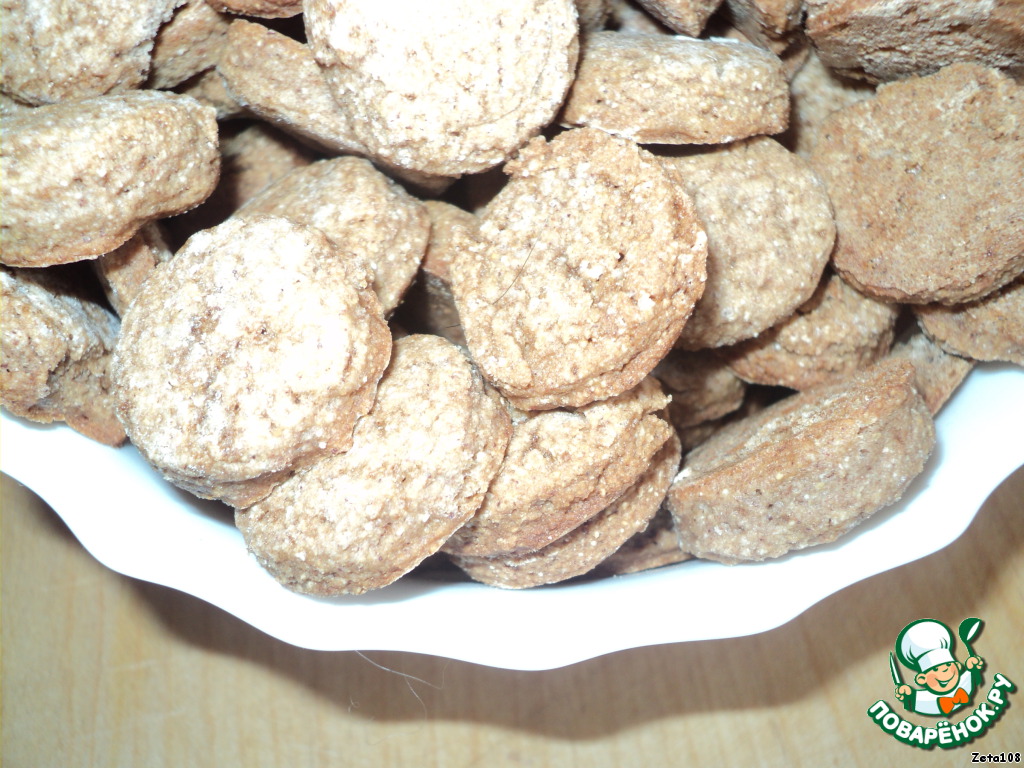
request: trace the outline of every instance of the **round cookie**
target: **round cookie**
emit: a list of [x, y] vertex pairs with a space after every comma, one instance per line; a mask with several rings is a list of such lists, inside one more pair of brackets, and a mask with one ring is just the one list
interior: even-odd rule
[[527, 410], [577, 406], [625, 392], [638, 384], [669, 350], [704, 287], [706, 239], [690, 201], [656, 158], [629, 141], [590, 128], [564, 132], [549, 142], [537, 137], [505, 168], [513, 177], [481, 215], [478, 233], [459, 230], [463, 242], [451, 267], [452, 289], [470, 351], [486, 377], [517, 407]]
[[426, 250], [430, 229], [430, 219], [422, 204], [364, 159], [351, 156], [319, 161], [292, 171], [271, 184], [236, 212], [235, 216], [277, 215], [320, 230], [346, 255], [360, 260], [373, 272], [373, 287], [386, 314], [395, 309], [415, 276]]
[[635, 534], [644, 528], [657, 512], [679, 464], [681, 446], [673, 435], [654, 456], [644, 474], [615, 502], [568, 533], [537, 551], [493, 557], [454, 556], [452, 560], [474, 580], [498, 587], [520, 589], [555, 583], [588, 573], [603, 562]]
[[672, 351], [654, 370], [652, 376], [659, 380], [672, 399], [668, 407], [668, 416], [673, 425], [680, 430], [720, 418], [738, 409], [743, 404], [746, 384], [729, 369], [718, 356], [709, 351], [686, 352]]
[[914, 365], [915, 371], [914, 384], [933, 415], [937, 413], [974, 367], [975, 362], [955, 354], [948, 353], [919, 328], [919, 324], [915, 322], [911, 331], [895, 342], [889, 357], [907, 359]]
[[478, 557], [511, 554], [541, 549], [569, 532], [605, 508], [626, 491], [646, 470], [652, 458], [673, 432], [667, 423], [656, 414], [669, 402], [656, 382], [649, 378], [628, 393], [573, 411], [515, 412], [513, 416], [514, 431], [504, 461], [476, 515], [447, 542], [444, 548], [448, 553]]
[[689, 350], [724, 346], [752, 337], [786, 317], [813, 295], [828, 261], [835, 238], [835, 227], [831, 206], [823, 184], [806, 162], [767, 137], [757, 137], [701, 154], [660, 159], [675, 172], [693, 201], [708, 238], [707, 283], [703, 294], [675, 345]]
[[140, 91], [42, 107], [4, 119], [3, 145], [4, 185], [1, 260], [8, 265], [39, 267], [98, 257], [122, 245], [146, 222], [186, 211], [206, 199], [215, 187], [219, 171], [218, 135], [214, 111], [189, 97], [155, 91]]
[[725, 427], [689, 454], [668, 493], [667, 504], [673, 515], [682, 549], [698, 557], [733, 563], [779, 557], [788, 551], [833, 541], [883, 507], [897, 501], [913, 479], [922, 470], [936, 439], [930, 411], [913, 387], [913, 364], [901, 360], [882, 362], [837, 383], [808, 390], [785, 399], [748, 418]]
[[1024, 88], [998, 71], [975, 64], [955, 64], [935, 74], [880, 86], [875, 98], [853, 104], [830, 115], [821, 126], [810, 161], [826, 183], [835, 210], [838, 234], [833, 263], [843, 278], [863, 292], [901, 302], [957, 304], [975, 300], [1001, 287], [1024, 271], [1024, 220], [1018, 195], [1012, 194], [1024, 177]]
[[949, 307], [936, 305], [915, 307], [915, 312], [925, 333], [948, 351], [979, 361], [1005, 361], [1024, 366], [1024, 276], [998, 291], [972, 303]]
[[356, 425], [351, 451], [323, 459], [284, 482], [260, 503], [236, 513], [236, 522], [250, 550], [277, 580], [294, 591], [317, 595], [357, 594], [390, 584], [440, 548], [444, 541], [476, 511], [503, 457], [511, 432], [510, 420], [500, 402], [458, 348], [437, 336], [414, 335], [395, 341], [393, 359], [380, 384], [373, 409]]
[[118, 315], [123, 315], [157, 265], [174, 257], [159, 222], [151, 222], [142, 226], [132, 238], [115, 250], [99, 257], [92, 263], [108, 300]]
[[113, 364], [118, 413], [131, 439], [143, 456], [172, 482], [200, 496], [221, 499], [234, 506], [251, 505], [296, 469], [321, 455], [341, 452], [349, 448], [354, 422], [371, 408], [378, 380], [388, 362], [391, 340], [378, 300], [369, 287], [369, 276], [342, 258], [322, 233], [273, 216], [229, 221], [193, 236], [171, 261], [156, 268], [124, 316]]
[[887, 354], [892, 344], [900, 306], [862, 295], [837, 276], [830, 273], [822, 282], [815, 294], [790, 317], [757, 337], [721, 351], [722, 358], [737, 376], [750, 383], [787, 387], [801, 390], [842, 377], [879, 360]]
[[477, 172], [504, 162], [513, 152], [552, 121], [574, 76], [578, 49], [576, 9], [573, 0], [497, 0], [485, 4], [472, 0], [449, 0], [431, 5], [429, 12], [414, 12], [408, 3], [396, 0], [368, 3], [357, 0], [305, 0], [303, 10], [309, 44], [338, 103], [345, 105], [355, 137], [374, 155], [402, 167], [435, 174], [454, 175]]

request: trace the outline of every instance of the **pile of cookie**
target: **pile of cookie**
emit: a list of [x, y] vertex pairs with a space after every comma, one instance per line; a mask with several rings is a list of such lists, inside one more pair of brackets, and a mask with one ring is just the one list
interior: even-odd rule
[[342, 0], [30, 0], [2, 6], [2, 403], [13, 415], [60, 422], [112, 447], [129, 441], [171, 484], [229, 505], [252, 555], [287, 588], [316, 595], [356, 594], [385, 586], [424, 563], [451, 562], [475, 580], [511, 589], [553, 583], [589, 573], [618, 574], [699, 557], [739, 564], [834, 540], [902, 495], [934, 449], [934, 415], [978, 360], [1024, 363], [1024, 88], [1024, 10], [1011, 0], [964, 4], [899, 0], [444, 0], [430, 3]]

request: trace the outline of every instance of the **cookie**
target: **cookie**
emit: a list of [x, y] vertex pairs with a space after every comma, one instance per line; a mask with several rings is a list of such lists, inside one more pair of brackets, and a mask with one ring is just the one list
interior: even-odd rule
[[0, 402], [15, 415], [37, 422], [63, 421], [77, 431], [96, 441], [114, 446], [125, 442], [125, 433], [117, 419], [111, 392], [110, 361], [120, 327], [117, 317], [98, 302], [80, 294], [71, 283], [49, 270], [12, 270], [0, 269], [2, 292], [0, 332], [2, 343], [0, 370]]
[[454, 556], [453, 561], [473, 579], [493, 586], [521, 589], [559, 582], [588, 573], [604, 561], [647, 525], [657, 512], [679, 464], [680, 450], [678, 441], [673, 436], [654, 456], [645, 472], [630, 489], [608, 507], [559, 539], [536, 551], [495, 557]]
[[607, 507], [636, 483], [672, 432], [670, 425], [656, 414], [669, 402], [655, 381], [649, 379], [630, 392], [574, 411], [513, 412], [513, 434], [501, 468], [493, 481], [477, 514], [446, 543], [444, 549], [451, 554], [480, 557], [535, 551], [554, 542]]
[[926, 334], [952, 353], [980, 361], [1005, 361], [1024, 366], [1024, 276], [1010, 284], [978, 301], [962, 305], [948, 307], [935, 305], [915, 307], [917, 318]]
[[215, 112], [190, 98], [157, 91], [138, 91], [47, 106], [5, 119], [3, 140], [4, 184], [3, 243], [2, 262], [15, 266], [44, 266], [87, 259], [112, 251], [130, 238], [146, 222], [186, 211], [203, 201], [213, 190], [220, 172]]
[[597, 128], [645, 144], [720, 144], [753, 135], [779, 133], [787, 127], [789, 105], [788, 84], [779, 58], [753, 45], [723, 39], [701, 40], [655, 34], [631, 34], [611, 31], [591, 34], [582, 41], [579, 68], [561, 116], [561, 125]]
[[302, 0], [206, 0], [213, 7], [222, 12], [270, 19], [294, 17], [302, 12]]
[[355, 137], [373, 155], [401, 167], [428, 173], [453, 176], [481, 171], [502, 163], [553, 119], [574, 76], [578, 49], [576, 8], [572, 0], [499, 0], [483, 4], [472, 0], [450, 0], [441, 11], [413, 15], [400, 3], [363, 3], [356, 0], [305, 0], [303, 7], [306, 30], [310, 46], [338, 103], [345, 105]]
[[956, 304], [976, 300], [1013, 280], [1024, 268], [1024, 221], [1017, 196], [1008, 192], [1019, 187], [1024, 171], [1024, 89], [999, 72], [976, 64], [956, 64], [932, 75], [880, 86], [875, 98], [856, 103], [830, 115], [822, 125], [810, 161], [825, 181], [835, 209], [838, 233], [833, 262], [842, 277], [863, 292], [900, 302]]
[[701, 34], [708, 20], [721, 4], [723, 0], [638, 0], [638, 4], [659, 21], [671, 30], [695, 38]]
[[160, 26], [170, 18], [173, 11], [184, 0], [77, 0], [71, 3], [60, 0], [4, 2], [0, 42], [4, 54], [0, 63], [0, 89], [24, 103], [37, 105], [88, 98], [138, 88], [147, 78], [154, 38]]
[[481, 217], [478, 234], [460, 231], [464, 241], [451, 268], [452, 288], [469, 349], [485, 376], [518, 408], [528, 410], [578, 406], [624, 392], [637, 385], [669, 350], [703, 289], [706, 238], [689, 199], [654, 157], [631, 142], [593, 129], [563, 132], [550, 142], [535, 138], [506, 169], [512, 177]]
[[931, 414], [913, 386], [914, 367], [908, 361], [884, 361], [842, 381], [800, 393], [774, 404], [752, 417], [726, 427], [689, 454], [668, 493], [667, 504], [673, 515], [682, 549], [698, 557], [733, 563], [778, 557], [792, 550], [831, 542], [879, 510], [897, 501], [915, 476], [921, 472], [934, 445], [935, 435]]
[[896, 80], [933, 73], [943, 67], [959, 62], [971, 61], [1024, 73], [1024, 18], [1017, 0], [991, 0], [963, 3], [946, 0], [860, 0], [853, 2], [838, 0], [807, 0], [806, 30], [823, 59], [829, 66], [844, 74], [876, 82]]
[[168, 261], [173, 255], [161, 226], [155, 221], [142, 226], [130, 240], [110, 253], [101, 256], [92, 262], [107, 299], [118, 315], [123, 315], [157, 265]]
[[373, 286], [386, 315], [395, 309], [415, 276], [425, 253], [430, 230], [430, 219], [423, 205], [395, 182], [386, 177], [367, 160], [352, 156], [319, 161], [294, 170], [271, 184], [237, 211], [236, 216], [278, 215], [320, 230], [336, 245], [345, 257], [358, 259], [373, 272]]
[[632, 536], [617, 550], [600, 563], [596, 570], [602, 575], [619, 575], [644, 571], [690, 560], [692, 556], [681, 549], [671, 514], [663, 504], [645, 528]]
[[372, 406], [376, 385], [388, 361], [391, 341], [378, 300], [369, 287], [369, 276], [344, 259], [321, 232], [273, 216], [232, 220], [194, 235], [171, 261], [155, 269], [126, 313], [112, 364], [119, 417], [136, 448], [171, 482], [201, 497], [221, 499], [238, 508], [252, 504], [298, 468], [320, 457], [349, 449], [354, 422]]
[[936, 414], [960, 385], [975, 365], [974, 361], [955, 354], [948, 353], [919, 328], [917, 323], [913, 323], [912, 329], [895, 343], [889, 357], [909, 360], [915, 366], [914, 385], [921, 395], [932, 414]]
[[718, 419], [738, 409], [743, 403], [747, 385], [738, 377], [714, 354], [708, 351], [690, 352], [674, 351], [658, 364], [652, 374], [662, 385], [667, 394], [671, 396], [668, 412], [669, 419], [678, 430]]
[[787, 50], [799, 44], [798, 40], [802, 35], [802, 24], [805, 7], [805, 0], [726, 0], [733, 24], [741, 32], [752, 42], [781, 56]]
[[511, 431], [508, 415], [457, 347], [437, 337], [416, 335], [397, 340], [390, 366], [381, 381], [374, 407], [356, 426], [351, 451], [323, 459], [279, 486], [262, 502], [236, 513], [236, 522], [252, 554], [278, 581], [294, 591], [318, 595], [357, 594], [388, 585], [439, 549], [445, 540], [476, 511], [501, 460]]
[[843, 377], [884, 357], [892, 345], [899, 309], [897, 305], [862, 295], [837, 276], [829, 274], [822, 282], [815, 294], [790, 317], [757, 337], [722, 351], [722, 358], [735, 374], [747, 382], [802, 390]]
[[230, 19], [217, 11], [205, 0], [186, 0], [160, 29], [155, 38], [151, 56], [151, 67], [146, 85], [151, 88], [162, 89], [173, 88], [200, 73], [215, 67], [226, 41]]
[[708, 235], [707, 282], [702, 296], [675, 345], [688, 350], [726, 346], [755, 336], [788, 316], [812, 295], [828, 262], [834, 242], [835, 228], [831, 205], [823, 183], [806, 162], [767, 137], [756, 137], [705, 153], [662, 158], [694, 200], [697, 214]]

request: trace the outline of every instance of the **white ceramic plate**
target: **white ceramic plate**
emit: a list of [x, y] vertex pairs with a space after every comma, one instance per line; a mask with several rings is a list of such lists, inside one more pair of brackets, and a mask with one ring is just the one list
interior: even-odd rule
[[690, 562], [644, 573], [522, 591], [506, 591], [470, 583], [409, 578], [366, 596], [331, 599], [303, 597], [281, 588], [247, 553], [227, 506], [198, 500], [164, 482], [132, 448], [111, 449], [90, 441], [62, 425], [38, 426], [3, 413], [0, 417], [0, 467], [46, 500], [99, 562], [122, 574], [175, 588], [212, 603], [274, 637], [297, 646], [322, 650], [397, 650], [423, 653], [511, 669], [531, 670], [555, 668], [619, 650], [665, 643], [733, 637], [761, 632], [783, 624], [827, 596], [864, 578], [923, 557], [951, 543], [965, 530], [988, 495], [1024, 461], [1024, 369], [988, 364], [975, 370], [937, 418], [938, 445], [928, 465], [900, 502], [834, 544], [805, 550], [771, 562], [730, 567], [708, 562]]

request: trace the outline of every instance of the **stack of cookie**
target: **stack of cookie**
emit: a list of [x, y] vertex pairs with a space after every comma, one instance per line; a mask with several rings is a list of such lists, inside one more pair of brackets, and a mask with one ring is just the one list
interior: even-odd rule
[[390, 584], [428, 559], [449, 561], [477, 581], [513, 589], [655, 567], [696, 557], [739, 564], [830, 541], [899, 499], [927, 462], [936, 438], [932, 418], [978, 360], [1024, 363], [1024, 43], [1024, 12], [1010, 0], [974, 4], [817, 0], [446, 0], [424, 6], [404, 0], [153, 0], [107, 3], [30, 0], [3, 8], [2, 403], [20, 418], [59, 422], [114, 447], [129, 441], [171, 484], [230, 505], [249, 551], [286, 588], [315, 595], [357, 594]]

